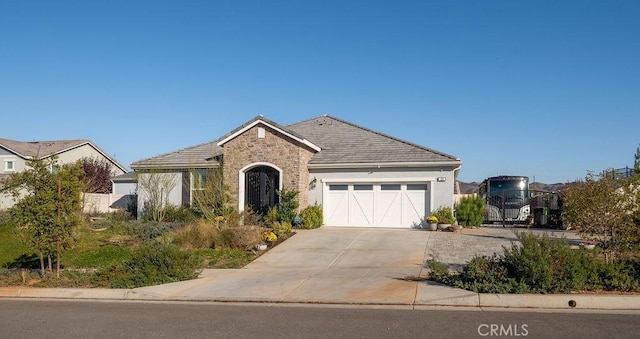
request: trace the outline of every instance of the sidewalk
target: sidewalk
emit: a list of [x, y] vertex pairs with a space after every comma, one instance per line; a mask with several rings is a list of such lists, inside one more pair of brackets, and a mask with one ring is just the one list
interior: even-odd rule
[[10, 287], [0, 289], [0, 298], [40, 298], [159, 301], [238, 302], [349, 305], [372, 305], [391, 307], [421, 308], [442, 306], [453, 307], [624, 310], [640, 311], [640, 295], [595, 295], [587, 294], [531, 295], [480, 294], [440, 285], [423, 279], [425, 273], [424, 261], [438, 255], [443, 262], [454, 265], [463, 263], [475, 254], [486, 255], [501, 251], [501, 246], [510, 244], [515, 237], [512, 230], [481, 228], [463, 234], [404, 230], [338, 229], [323, 229], [312, 231], [300, 231], [297, 235], [265, 254], [245, 268], [224, 270], [204, 270], [198, 279], [168, 284], [132, 289], [75, 289]]

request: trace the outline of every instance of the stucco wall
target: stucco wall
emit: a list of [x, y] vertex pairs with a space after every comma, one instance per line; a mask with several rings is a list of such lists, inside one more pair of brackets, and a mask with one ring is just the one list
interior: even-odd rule
[[138, 208], [138, 219], [144, 215], [144, 204], [148, 199], [148, 194], [143, 184], [145, 180], [146, 180], [152, 175], [165, 175], [170, 177], [172, 185], [173, 186], [169, 194], [168, 203], [171, 205], [180, 206], [182, 203], [182, 172], [163, 172], [159, 173], [138, 173], [138, 200], [137, 204]]
[[134, 182], [113, 182], [112, 184], [112, 188], [113, 194], [123, 194], [121, 195], [130, 194], [135, 194], [136, 192], [137, 184]]
[[[239, 182], [242, 178], [241, 170], [248, 170], [247, 166], [254, 164], [271, 164], [282, 170], [282, 175], [280, 179], [281, 187], [289, 189], [295, 189], [301, 192], [298, 197], [301, 208], [308, 205], [308, 195], [304, 193], [308, 190], [309, 178], [307, 167], [308, 160], [314, 155], [312, 150], [285, 135], [262, 124], [258, 124], [224, 144], [224, 163], [223, 167], [225, 184], [228, 186], [232, 202], [240, 210], [244, 209], [244, 201], [239, 201]], [[261, 127], [265, 129], [265, 138], [258, 138], [258, 129]]]
[[[25, 170], [26, 164], [25, 160], [17, 156], [10, 154], [2, 154], [4, 155], [0, 155], [0, 174], [10, 174], [16, 172], [21, 172]], [[14, 167], [13, 171], [9, 171], [5, 170], [6, 168], [6, 161], [13, 161], [14, 165]]]
[[104, 159], [108, 161], [112, 164], [112, 176], [117, 176], [125, 173], [112, 162], [107, 158], [105, 157], [93, 147], [89, 143], [81, 146], [67, 151], [58, 155], [57, 159], [59, 163], [67, 163], [74, 162], [81, 159], [86, 157], [89, 158]]

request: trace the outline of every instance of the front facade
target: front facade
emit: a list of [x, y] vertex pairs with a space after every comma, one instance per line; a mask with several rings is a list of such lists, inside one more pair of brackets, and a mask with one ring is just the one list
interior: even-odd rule
[[[104, 159], [112, 164], [113, 175], [120, 175], [126, 172], [126, 168], [109, 156], [90, 141], [85, 139], [24, 142], [0, 138], [0, 180], [7, 177], [13, 173], [21, 172], [28, 169], [28, 161], [38, 158], [46, 160], [55, 158], [59, 164], [71, 163], [79, 160], [83, 158], [89, 158]], [[13, 198], [6, 195], [0, 195], [0, 209], [8, 208], [14, 205]]]
[[[461, 162], [458, 158], [395, 138], [330, 116], [321, 116], [286, 126], [282, 126], [261, 116], [258, 116], [214, 142], [200, 145], [134, 163], [130, 166], [141, 176], [154, 172], [172, 176], [174, 183], [169, 200], [173, 204], [190, 204], [192, 191], [197, 188], [197, 174], [206, 169], [222, 166], [224, 183], [229, 189], [233, 204], [240, 211], [250, 208], [255, 211], [264, 212], [277, 204], [277, 191], [283, 188], [297, 190], [301, 208], [315, 204], [322, 205], [325, 225], [363, 227], [411, 227], [420, 224], [426, 215], [441, 206], [453, 206], [454, 184]], [[139, 191], [139, 206], [144, 206], [145, 192]]]

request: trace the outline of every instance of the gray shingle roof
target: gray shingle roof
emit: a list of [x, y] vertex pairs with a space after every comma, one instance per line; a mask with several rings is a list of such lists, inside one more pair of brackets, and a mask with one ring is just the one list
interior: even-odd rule
[[344, 121], [334, 117], [325, 115], [296, 123], [286, 126], [291, 130], [303, 135], [310, 141], [322, 148], [310, 161], [310, 165], [358, 164], [395, 163], [424, 163], [443, 162], [448, 163], [461, 162], [456, 157], [418, 145]]
[[219, 166], [219, 162], [216, 158], [223, 154], [223, 148], [217, 145], [219, 140], [209, 142], [186, 148], [176, 151], [145, 159], [137, 161], [131, 164], [131, 168], [136, 169], [156, 168], [160, 167], [165, 168], [206, 168]]
[[135, 182], [137, 181], [136, 174], [135, 172], [128, 172], [111, 178], [112, 181], [115, 182], [119, 182], [123, 183], [130, 182]]
[[11, 151], [24, 158], [29, 159], [37, 157], [41, 158], [45, 158], [69, 149], [80, 146], [91, 141], [85, 139], [67, 140], [38, 141], [28, 142], [24, 142], [0, 138], [0, 146]]
[[331, 116], [324, 115], [285, 126], [280, 125], [261, 116], [256, 117], [217, 140], [135, 162], [130, 165], [134, 169], [157, 168], [185, 168], [212, 167], [220, 165], [217, 158], [223, 154], [223, 147], [216, 145], [221, 141], [250, 125], [258, 119], [283, 130], [301, 139], [307, 140], [322, 149], [310, 160], [309, 165], [319, 165], [380, 164], [400, 164], [413, 163], [417, 164], [434, 163], [455, 165], [460, 163], [459, 159], [451, 155], [440, 152], [353, 124]]

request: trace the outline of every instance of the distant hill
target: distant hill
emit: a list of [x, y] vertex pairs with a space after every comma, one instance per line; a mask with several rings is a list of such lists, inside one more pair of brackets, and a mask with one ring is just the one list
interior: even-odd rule
[[[561, 191], [567, 185], [562, 183], [547, 184], [536, 182], [530, 184], [530, 191], [547, 192], [554, 192]], [[473, 182], [467, 183], [458, 181], [458, 186], [459, 184], [461, 194], [469, 194], [478, 193], [479, 189], [480, 182]]]

